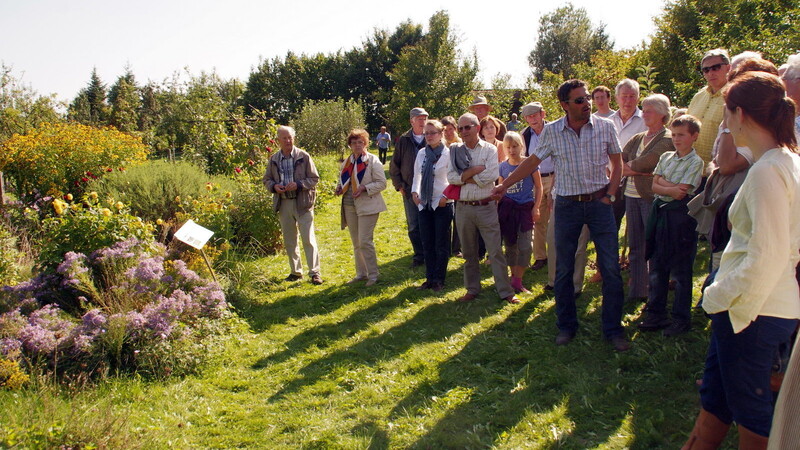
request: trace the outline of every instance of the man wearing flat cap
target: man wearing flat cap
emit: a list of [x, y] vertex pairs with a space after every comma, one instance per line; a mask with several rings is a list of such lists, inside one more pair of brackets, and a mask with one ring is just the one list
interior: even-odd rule
[[424, 259], [422, 243], [419, 227], [419, 211], [412, 198], [411, 193], [415, 161], [418, 151], [426, 146], [426, 142], [423, 133], [424, 126], [429, 114], [422, 107], [415, 107], [410, 112], [411, 129], [398, 138], [390, 165], [390, 177], [395, 188], [403, 197], [408, 233], [414, 251], [411, 268], [424, 265]]
[[[555, 167], [550, 157], [540, 163], [540, 174], [542, 178], [543, 196], [540, 208], [540, 218], [535, 224], [533, 238], [533, 253], [535, 261], [531, 269], [538, 270], [547, 264], [547, 254], [546, 235], [550, 214], [549, 204], [551, 200], [551, 192], [553, 185]], [[525, 141], [526, 147], [526, 155], [532, 155], [539, 144], [539, 138], [544, 129], [546, 112], [540, 102], [532, 102], [523, 106], [521, 113], [528, 126], [521, 133]]]

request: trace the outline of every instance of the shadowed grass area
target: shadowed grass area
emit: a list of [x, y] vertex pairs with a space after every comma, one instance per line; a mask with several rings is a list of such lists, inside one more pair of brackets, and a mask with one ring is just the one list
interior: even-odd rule
[[[234, 263], [229, 276], [236, 285], [231, 299], [240, 315], [250, 324], [251, 332], [231, 342], [224, 362], [200, 376], [149, 384], [134, 380], [114, 380], [97, 387], [70, 394], [64, 402], [76, 409], [86, 422], [104, 417], [124, 416], [123, 431], [134, 440], [147, 439], [144, 447], [347, 448], [677, 448], [685, 441], [699, 406], [695, 380], [701, 376], [708, 335], [706, 318], [696, 310], [693, 332], [673, 340], [656, 333], [642, 334], [634, 327], [643, 305], [626, 305], [624, 323], [634, 348], [619, 355], [602, 339], [600, 328], [600, 285], [587, 284], [578, 302], [581, 330], [570, 346], [556, 347], [553, 342], [556, 332], [553, 294], [543, 291], [547, 270], [526, 274], [525, 283], [532, 290], [518, 306], [500, 302], [493, 288], [489, 267], [482, 264], [483, 292], [472, 304], [459, 304], [454, 300], [464, 293], [460, 258], [451, 258], [445, 290], [439, 293], [414, 289], [424, 280], [424, 268], [412, 269], [401, 199], [391, 188], [383, 194], [390, 210], [381, 215], [375, 235], [381, 274], [379, 285], [345, 284], [354, 274], [349, 233], [340, 229], [338, 204], [324, 209], [317, 217], [317, 236], [321, 249], [324, 284], [316, 287], [307, 281], [283, 282], [289, 268], [284, 255]], [[31, 391], [23, 398], [0, 392], [0, 408], [26, 408], [41, 394]], [[695, 294], [704, 278], [707, 252], [704, 246], [696, 264]], [[97, 409], [90, 403], [102, 393], [103, 401]], [[28, 420], [48, 421], [43, 413]], [[12, 421], [24, 415], [12, 412]]]

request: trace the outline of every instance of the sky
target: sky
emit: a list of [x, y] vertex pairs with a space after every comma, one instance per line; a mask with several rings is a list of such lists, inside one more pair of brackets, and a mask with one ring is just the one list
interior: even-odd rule
[[[88, 82], [92, 69], [96, 68], [99, 76], [109, 87], [129, 66], [140, 85], [150, 81], [160, 83], [174, 75], [215, 71], [223, 78], [236, 78], [245, 81], [261, 60], [285, 55], [289, 50], [299, 54], [329, 53], [358, 46], [377, 28], [392, 30], [405, 19], [427, 26], [428, 20], [437, 10], [449, 12], [451, 29], [460, 40], [459, 49], [465, 55], [476, 49], [485, 85], [498, 73], [511, 73], [513, 85], [522, 86], [530, 71], [526, 58], [535, 45], [539, 18], [566, 3], [533, 1], [509, 2], [445, 1], [412, 2], [352, 0], [259, 1], [249, 0], [142, 0], [121, 2], [116, 0], [0, 0], [0, 27], [4, 35], [0, 43], [0, 62], [11, 68], [13, 75], [42, 95], [55, 94], [59, 100], [70, 101]], [[572, 0], [573, 6], [586, 8], [595, 24], [603, 22], [617, 49], [639, 46], [654, 31], [653, 18], [661, 14], [664, 0], [640, 0], [633, 9], [629, 0]]]

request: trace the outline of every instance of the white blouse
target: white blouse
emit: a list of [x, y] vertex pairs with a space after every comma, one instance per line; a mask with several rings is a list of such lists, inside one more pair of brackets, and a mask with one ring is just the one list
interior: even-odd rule
[[766, 152], [750, 169], [730, 208], [729, 219], [732, 225], [731, 238], [723, 253], [719, 269], [714, 282], [705, 290], [703, 308], [709, 313], [728, 311], [734, 332], [739, 332], [747, 327], [759, 315], [793, 319], [800, 318], [800, 292], [795, 276], [795, 268], [800, 258], [800, 157], [785, 148], [775, 148]]
[[[450, 161], [449, 148], [445, 145], [440, 157], [434, 165], [434, 177], [432, 197], [430, 204], [434, 211], [438, 206], [439, 200], [443, 195], [443, 191], [448, 185], [447, 174], [449, 169]], [[422, 170], [426, 155], [426, 146], [418, 151], [415, 162], [413, 179], [412, 184], [412, 192], [421, 195]], [[423, 209], [422, 202], [418, 206], [419, 211]]]

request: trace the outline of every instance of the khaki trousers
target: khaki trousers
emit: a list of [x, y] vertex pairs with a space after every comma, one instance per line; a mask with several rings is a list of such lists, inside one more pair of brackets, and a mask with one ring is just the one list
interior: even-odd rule
[[296, 206], [296, 199], [281, 199], [281, 205], [279, 211], [279, 219], [284, 245], [289, 261], [291, 273], [297, 275], [302, 275], [302, 267], [298, 242], [298, 228], [300, 234], [309, 271], [309, 277], [320, 273], [320, 259], [315, 234], [313, 209], [299, 215]]
[[549, 206], [552, 198], [552, 189], [555, 176], [552, 173], [550, 176], [541, 178], [542, 182], [542, 188], [543, 197], [539, 209], [540, 216], [539, 220], [535, 223], [533, 233], [533, 256], [535, 260], [541, 260], [548, 259], [548, 246], [552, 239], [548, 240], [547, 236], [548, 230], [548, 223], [550, 222], [551, 210]]
[[515, 294], [510, 284], [507, 265], [502, 249], [500, 228], [498, 219], [496, 202], [491, 202], [486, 205], [476, 206], [459, 203], [456, 209], [456, 222], [462, 247], [462, 253], [465, 259], [464, 268], [464, 283], [468, 294], [477, 295], [481, 289], [480, 263], [478, 252], [478, 235], [483, 238], [490, 261], [495, 284], [495, 288], [499, 296], [504, 299]]
[[379, 215], [378, 213], [374, 214], [358, 216], [356, 212], [355, 206], [343, 205], [346, 224], [349, 231], [353, 246], [356, 272], [356, 278], [377, 281], [379, 275], [377, 261], [377, 257], [373, 237], [374, 231]]

